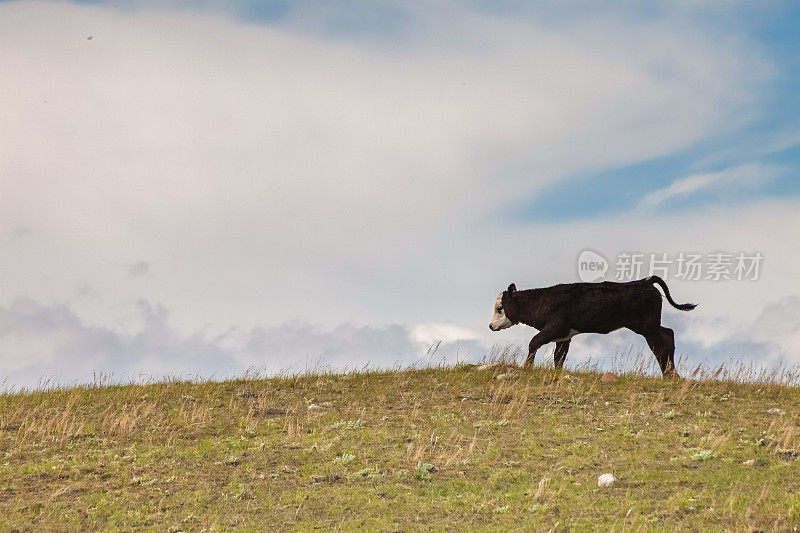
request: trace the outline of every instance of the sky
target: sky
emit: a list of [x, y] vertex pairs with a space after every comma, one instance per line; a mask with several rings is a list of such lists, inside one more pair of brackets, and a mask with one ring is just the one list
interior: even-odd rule
[[[480, 360], [499, 346], [525, 344], [536, 331], [521, 325], [496, 333], [487, 328], [494, 299], [512, 281], [521, 289], [581, 281], [578, 256], [589, 249], [607, 261], [606, 280], [647, 276], [654, 257], [671, 260], [663, 274], [676, 301], [700, 304], [689, 314], [665, 306], [662, 323], [676, 331], [676, 354], [684, 366], [742, 361], [763, 365], [800, 362], [800, 40], [800, 7], [797, 3], [681, 2], [366, 2], [144, 1], [123, 2], [0, 1], [0, 284], [0, 382], [6, 390], [91, 382], [100, 373], [115, 381], [224, 378], [250, 371], [281, 373]], [[580, 335], [573, 340], [567, 366], [590, 361], [609, 369], [616, 354], [647, 349], [642, 338], [623, 329], [610, 335]], [[698, 280], [680, 274], [678, 259], [695, 255], [703, 270]], [[736, 280], [735, 259], [740, 255], [759, 267]], [[622, 267], [630, 256], [645, 260], [640, 273]], [[550, 346], [536, 360], [553, 358]]]

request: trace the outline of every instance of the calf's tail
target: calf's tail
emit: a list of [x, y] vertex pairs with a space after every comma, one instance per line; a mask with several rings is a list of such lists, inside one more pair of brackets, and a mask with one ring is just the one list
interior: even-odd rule
[[651, 276], [647, 278], [646, 277], [646, 281], [659, 285], [663, 291], [668, 302], [674, 307], [679, 310], [688, 311], [693, 309], [698, 305], [693, 303], [678, 304], [673, 300], [671, 296], [667, 286], [663, 279], [657, 276]]

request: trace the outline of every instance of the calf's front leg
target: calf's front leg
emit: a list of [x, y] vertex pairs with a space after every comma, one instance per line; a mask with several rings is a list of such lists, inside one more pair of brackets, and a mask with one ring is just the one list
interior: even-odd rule
[[542, 346], [557, 339], [566, 337], [569, 331], [568, 327], [560, 322], [550, 322], [540, 332], [533, 337], [529, 344], [529, 353], [523, 367], [528, 367], [533, 364], [536, 352]]
[[556, 347], [554, 353], [554, 367], [557, 369], [562, 369], [569, 349], [570, 341], [569, 339], [564, 341], [556, 341]]

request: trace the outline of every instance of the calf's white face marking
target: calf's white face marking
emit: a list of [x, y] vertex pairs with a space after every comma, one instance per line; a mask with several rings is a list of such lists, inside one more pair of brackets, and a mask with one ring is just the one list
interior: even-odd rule
[[491, 330], [496, 331], [507, 328], [513, 325], [511, 321], [505, 314], [505, 310], [502, 306], [502, 292], [498, 297], [493, 307], [493, 316], [489, 326]]

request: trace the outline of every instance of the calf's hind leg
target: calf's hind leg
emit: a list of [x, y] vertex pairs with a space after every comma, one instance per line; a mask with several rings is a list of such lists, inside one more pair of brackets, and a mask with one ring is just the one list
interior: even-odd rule
[[658, 362], [663, 376], [669, 376], [676, 375], [674, 368], [674, 360], [672, 359], [674, 355], [674, 335], [665, 334], [662, 330], [669, 329], [660, 327], [653, 329], [643, 334], [650, 348], [653, 352]]
[[675, 348], [674, 337], [674, 332], [671, 328], [661, 327], [661, 332], [665, 347], [665, 351], [667, 356], [667, 373], [676, 377], [678, 376], [676, 369], [674, 357]]
[[570, 340], [563, 341], [557, 342], [554, 353], [554, 364], [556, 369], [562, 369], [569, 349]]

